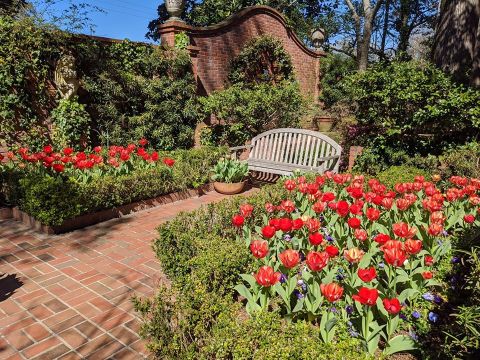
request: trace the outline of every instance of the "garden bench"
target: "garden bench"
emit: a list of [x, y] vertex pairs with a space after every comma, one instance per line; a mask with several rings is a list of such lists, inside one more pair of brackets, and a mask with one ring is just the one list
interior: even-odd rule
[[253, 138], [250, 145], [233, 147], [229, 149], [235, 153], [241, 150], [248, 149], [250, 150], [247, 161], [249, 166], [249, 171], [256, 171], [266, 173], [282, 175], [291, 175], [296, 170], [307, 172], [323, 173], [329, 170], [334, 172], [338, 172], [342, 147], [327, 136], [318, 132], [308, 130], [288, 128], [269, 130]]

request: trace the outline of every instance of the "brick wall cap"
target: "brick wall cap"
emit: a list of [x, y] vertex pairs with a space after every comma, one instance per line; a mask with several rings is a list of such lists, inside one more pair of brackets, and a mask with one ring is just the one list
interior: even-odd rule
[[160, 34], [171, 32], [175, 32], [186, 31], [193, 35], [200, 36], [205, 35], [209, 35], [223, 31], [226, 28], [231, 27], [242, 21], [244, 18], [259, 14], [266, 14], [278, 20], [287, 30], [289, 36], [303, 52], [315, 58], [318, 58], [326, 56], [326, 52], [311, 49], [307, 47], [303, 41], [298, 36], [288, 25], [286, 20], [282, 14], [276, 10], [268, 6], [260, 5], [254, 6], [246, 7], [223, 21], [217, 24], [205, 27], [194, 27], [181, 21], [169, 21], [158, 26], [158, 30]]

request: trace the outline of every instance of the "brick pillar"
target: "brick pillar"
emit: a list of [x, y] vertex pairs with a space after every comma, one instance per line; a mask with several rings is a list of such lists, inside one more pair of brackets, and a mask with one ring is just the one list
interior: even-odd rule
[[176, 20], [172, 20], [158, 26], [158, 31], [160, 35], [161, 43], [162, 46], [166, 46], [173, 47], [175, 44], [175, 35], [183, 31], [184, 31], [188, 34], [192, 27], [186, 24], [185, 22]]

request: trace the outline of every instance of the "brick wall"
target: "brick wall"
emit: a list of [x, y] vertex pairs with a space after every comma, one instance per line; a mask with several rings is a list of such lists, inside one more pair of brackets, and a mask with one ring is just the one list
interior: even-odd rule
[[319, 58], [326, 54], [314, 51], [306, 47], [293, 31], [287, 28], [285, 20], [281, 14], [272, 8], [264, 6], [255, 6], [244, 9], [224, 22], [213, 26], [202, 28], [194, 28], [181, 22], [173, 21], [160, 25], [159, 30], [163, 44], [173, 45], [173, 38], [172, 34], [184, 31], [190, 35], [191, 42], [196, 54], [194, 61], [197, 71], [197, 78], [200, 93], [208, 94], [215, 90], [223, 88], [228, 74], [230, 61], [238, 55], [246, 44], [253, 38], [265, 34], [271, 35], [281, 40], [286, 51], [291, 55], [296, 77], [299, 82], [303, 94], [316, 99], [318, 95], [319, 65]]

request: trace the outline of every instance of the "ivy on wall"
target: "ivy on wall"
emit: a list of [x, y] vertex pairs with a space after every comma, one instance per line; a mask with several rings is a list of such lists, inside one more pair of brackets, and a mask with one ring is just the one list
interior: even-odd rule
[[[160, 149], [186, 148], [193, 144], [193, 132], [200, 115], [190, 57], [184, 49], [161, 49], [150, 45], [128, 42], [106, 43], [87, 38], [79, 38], [40, 24], [29, 18], [19, 20], [6, 16], [0, 16], [0, 138], [9, 146], [27, 145], [35, 149], [53, 141], [66, 145], [76, 146], [117, 143], [123, 143], [143, 137], [147, 138], [151, 144]], [[78, 98], [60, 102], [53, 80], [56, 63], [64, 52], [72, 53], [76, 59], [76, 68], [80, 83]]]

